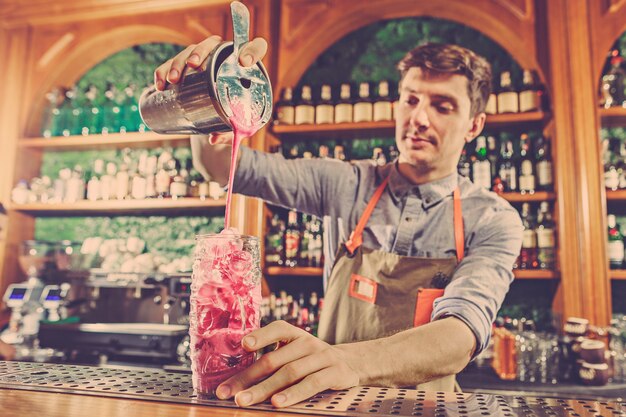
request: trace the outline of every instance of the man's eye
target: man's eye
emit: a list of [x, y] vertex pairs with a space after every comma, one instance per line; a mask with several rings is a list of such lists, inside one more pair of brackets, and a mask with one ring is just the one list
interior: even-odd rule
[[419, 100], [417, 98], [413, 97], [408, 97], [410, 98], [405, 99], [405, 103], [413, 106], [418, 104]]
[[445, 106], [439, 106], [437, 107], [440, 112], [445, 113], [449, 113], [453, 111], [454, 110], [451, 106], [447, 105], [443, 105]]

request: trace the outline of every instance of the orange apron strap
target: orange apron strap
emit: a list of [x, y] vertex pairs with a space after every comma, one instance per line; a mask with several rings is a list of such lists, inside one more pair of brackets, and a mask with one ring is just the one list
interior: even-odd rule
[[458, 186], [454, 191], [453, 195], [454, 205], [454, 225], [455, 243], [457, 259], [457, 262], [461, 262], [464, 257], [464, 228], [462, 214], [461, 200], [460, 195], [460, 190]]
[[387, 176], [379, 186], [370, 200], [355, 229], [351, 234], [348, 241], [346, 241], [345, 246], [351, 255], [352, 255], [357, 248], [361, 246], [362, 242], [362, 235], [365, 227], [372, 213], [387, 185], [389, 179]]

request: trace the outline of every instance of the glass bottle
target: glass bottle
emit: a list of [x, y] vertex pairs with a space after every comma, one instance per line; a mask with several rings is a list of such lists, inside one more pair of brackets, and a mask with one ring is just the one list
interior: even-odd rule
[[81, 132], [83, 135], [98, 134], [102, 131], [102, 112], [98, 101], [102, 99], [98, 97], [98, 90], [94, 85], [90, 85], [85, 93], [86, 103], [85, 118], [84, 116]]
[[283, 220], [281, 220], [279, 214], [274, 214], [271, 219], [266, 236], [265, 247], [265, 264], [268, 266], [283, 266], [284, 262], [283, 258], [284, 250], [284, 241], [285, 225]]
[[519, 112], [528, 112], [541, 110], [542, 92], [539, 86], [535, 81], [532, 70], [524, 70], [523, 73], [522, 89], [519, 93]]
[[301, 93], [301, 98], [295, 106], [295, 125], [308, 124], [313, 124], [315, 121], [315, 108], [313, 104], [312, 99], [311, 87], [307, 85], [303, 85]]
[[464, 147], [461, 154], [460, 158], [458, 162], [457, 168], [458, 174], [467, 178], [470, 178], [471, 174], [471, 165], [469, 160], [467, 156], [467, 149], [468, 148]]
[[315, 107], [315, 124], [329, 124], [334, 122], [334, 106], [332, 100], [331, 89], [330, 85], [323, 85], [321, 88], [320, 100]]
[[538, 266], [542, 269], [554, 269], [556, 260], [555, 235], [555, 224], [552, 218], [552, 214], [548, 202], [541, 202], [538, 217], [537, 219], [538, 223], [536, 230], [537, 234], [538, 255]]
[[619, 269], [622, 267], [624, 259], [624, 237], [616, 220], [616, 216], [612, 214], [607, 215], [608, 233], [608, 250], [610, 269]]
[[58, 135], [60, 130], [58, 126], [60, 122], [60, 111], [59, 107], [62, 103], [62, 94], [59, 88], [54, 88], [46, 94], [47, 105], [42, 119], [41, 132], [42, 136], [48, 138]]
[[533, 161], [531, 157], [531, 144], [529, 134], [523, 133], [520, 137], [520, 156], [521, 160], [520, 165], [519, 188], [521, 193], [534, 193], [536, 188]]
[[486, 140], [485, 136], [478, 136], [476, 140], [475, 158], [472, 163], [472, 181], [480, 187], [490, 190], [492, 185], [491, 178], [491, 169], [490, 162], [487, 156]]
[[340, 91], [340, 98], [335, 107], [335, 118], [334, 116], [335, 123], [349, 123], [353, 122], [353, 104], [351, 98], [351, 89], [350, 84], [346, 83], [341, 84]]
[[285, 251], [285, 266], [292, 267], [297, 266], [298, 260], [298, 252], [300, 245], [301, 235], [300, 228], [298, 225], [298, 213], [294, 210], [290, 210], [288, 214], [288, 220], [285, 232], [285, 241], [284, 245]]
[[529, 203], [526, 202], [522, 204], [521, 220], [524, 228], [522, 245], [518, 262], [518, 267], [521, 269], [534, 269], [538, 267], [537, 248], [537, 234], [535, 228], [536, 227], [534, 218], [532, 216]]
[[508, 70], [501, 73], [500, 80], [500, 87], [497, 96], [497, 108], [499, 114], [508, 113], [516, 113], [519, 111], [518, 94], [512, 86], [511, 74]]
[[535, 157], [535, 163], [537, 174], [537, 188], [542, 191], [552, 191], [553, 189], [552, 161], [550, 149], [550, 141], [541, 134], [537, 139]]
[[492, 135], [487, 135], [487, 158], [490, 163], [490, 170], [491, 170], [490, 174], [492, 181], [497, 177], [498, 162], [499, 156], [497, 146], [497, 141], [496, 137]]
[[295, 109], [293, 99], [293, 91], [291, 87], [287, 87], [282, 90], [281, 98], [276, 104], [276, 123], [286, 125], [293, 125], [295, 122]]
[[501, 142], [500, 157], [498, 164], [498, 176], [502, 181], [504, 192], [515, 192], [518, 190], [517, 183], [517, 170], [516, 165], [513, 159], [514, 153], [513, 142], [505, 136], [505, 139]]
[[104, 94], [105, 100], [102, 108], [103, 114], [103, 123], [101, 131], [102, 134], [116, 133], [120, 131], [120, 116], [121, 110], [119, 104], [118, 90], [112, 82], [108, 82], [107, 89]]
[[354, 103], [353, 108], [354, 115], [353, 117], [355, 123], [364, 122], [371, 122], [373, 119], [373, 105], [372, 101], [370, 97], [369, 87], [369, 83], [365, 82], [361, 82], [359, 86], [359, 96], [358, 100]]
[[392, 101], [389, 94], [389, 82], [384, 80], [379, 82], [378, 87], [378, 96], [375, 101], [373, 105], [373, 121], [389, 121], [393, 120]]

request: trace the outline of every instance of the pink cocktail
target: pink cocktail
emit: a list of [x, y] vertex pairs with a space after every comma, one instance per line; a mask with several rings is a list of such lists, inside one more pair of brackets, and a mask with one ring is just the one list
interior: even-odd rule
[[241, 340], [247, 334], [260, 326], [261, 276], [259, 246], [259, 238], [232, 233], [232, 229], [227, 229], [221, 233], [214, 235], [202, 235], [197, 237], [190, 298], [190, 332], [193, 388], [199, 393], [214, 395], [217, 387], [220, 383], [252, 364], [256, 354], [247, 352], [242, 347]]

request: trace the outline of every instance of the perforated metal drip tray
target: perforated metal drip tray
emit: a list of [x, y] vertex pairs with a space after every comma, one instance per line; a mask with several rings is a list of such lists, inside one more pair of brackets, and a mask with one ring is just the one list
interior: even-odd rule
[[[366, 387], [356, 387], [348, 390], [325, 392], [297, 405], [281, 410], [290, 413], [299, 413], [341, 416], [425, 416], [443, 417], [452, 416], [521, 416], [525, 417], [562, 416], [600, 416], [604, 417], [626, 416], [626, 403], [614, 401], [579, 400], [482, 394], [425, 392], [416, 390]], [[233, 402], [213, 400], [199, 397], [193, 393], [190, 375], [153, 370], [135, 370], [66, 365], [7, 362], [0, 361], [0, 388], [57, 392], [102, 396], [225, 407], [236, 407]], [[249, 408], [261, 410], [274, 410], [270, 403], [263, 403]]]

